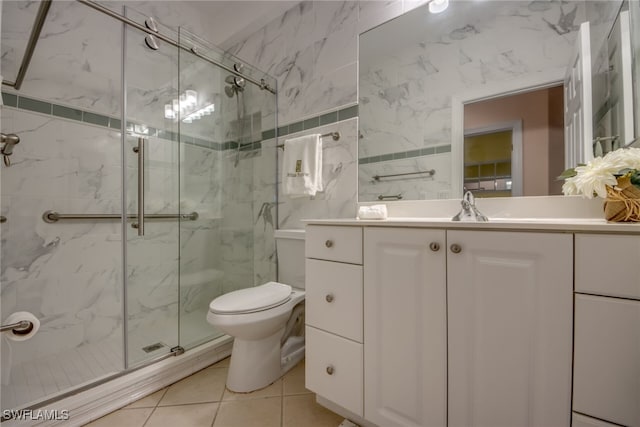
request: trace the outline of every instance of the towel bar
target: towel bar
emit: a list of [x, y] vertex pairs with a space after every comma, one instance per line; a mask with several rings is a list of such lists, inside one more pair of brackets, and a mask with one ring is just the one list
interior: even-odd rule
[[[339, 132], [328, 132], [330, 133], [322, 134], [321, 137], [322, 138], [330, 136], [331, 136], [334, 141], [335, 141], [339, 140], [341, 136]], [[284, 144], [278, 144], [276, 147], [284, 150]]]

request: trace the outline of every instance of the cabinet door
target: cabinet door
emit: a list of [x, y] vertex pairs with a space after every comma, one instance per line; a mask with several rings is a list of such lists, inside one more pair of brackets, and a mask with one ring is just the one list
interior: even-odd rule
[[[365, 419], [381, 426], [446, 426], [446, 311], [445, 232], [441, 230], [383, 228], [366, 228], [364, 239], [364, 314], [365, 388]], [[430, 248], [431, 243], [437, 244], [439, 248]]]
[[491, 426], [495, 427], [556, 426], [570, 426], [571, 408], [572, 327], [572, 235], [554, 234], [475, 231], [448, 231], [447, 235], [449, 367], [449, 427]]
[[575, 351], [574, 374], [574, 410], [578, 412], [619, 424], [632, 427], [640, 427], [640, 301], [575, 294]]

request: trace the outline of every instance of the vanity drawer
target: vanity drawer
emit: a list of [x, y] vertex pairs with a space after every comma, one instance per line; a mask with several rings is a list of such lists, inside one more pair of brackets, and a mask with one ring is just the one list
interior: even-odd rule
[[591, 416], [611, 422], [627, 426], [640, 427], [640, 301], [576, 294], [575, 301], [574, 371], [573, 410]]
[[310, 259], [306, 259], [306, 323], [317, 328], [360, 342], [363, 340], [363, 266]]
[[356, 264], [362, 264], [362, 228], [349, 226], [306, 226], [306, 242], [305, 249], [306, 257]]
[[640, 236], [609, 235], [595, 234], [575, 234], [575, 291], [601, 295], [640, 299]]
[[354, 342], [311, 327], [306, 326], [306, 360], [305, 364], [306, 388], [354, 413], [359, 416], [363, 417], [363, 345]]

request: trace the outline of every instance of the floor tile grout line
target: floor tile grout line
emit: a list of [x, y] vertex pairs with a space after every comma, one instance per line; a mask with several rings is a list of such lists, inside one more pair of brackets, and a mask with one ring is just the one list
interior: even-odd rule
[[211, 425], [210, 427], [213, 427], [215, 424], [215, 422], [220, 411], [222, 403], [222, 401], [219, 401], [215, 413], [212, 420]]
[[154, 407], [145, 420], [142, 424], [141, 427], [145, 427], [151, 418], [153, 414], [156, 411], [157, 407], [158, 406]]
[[280, 423], [280, 427], [284, 427], [284, 376], [283, 378], [280, 385], [281, 387], [281, 391], [280, 389], [281, 395], [281, 400]]
[[157, 402], [154, 407], [154, 409], [158, 407], [159, 407], [160, 403], [167, 393], [169, 389], [170, 385], [164, 388], [164, 392], [160, 398]]

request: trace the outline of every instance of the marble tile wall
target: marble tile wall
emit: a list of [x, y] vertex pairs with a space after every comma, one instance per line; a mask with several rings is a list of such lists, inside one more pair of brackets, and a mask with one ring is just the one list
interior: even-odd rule
[[[359, 3], [354, 1], [304, 1], [241, 42], [229, 48], [231, 53], [265, 71], [278, 80], [278, 126], [287, 125], [331, 112], [357, 103], [357, 46]], [[357, 162], [357, 119], [312, 129], [314, 133], [323, 133], [343, 129], [345, 133], [339, 142], [325, 141], [325, 157], [324, 178], [328, 184], [324, 193], [310, 199], [290, 199], [279, 195], [278, 206], [278, 228], [304, 228], [301, 219], [313, 217], [351, 217], [355, 215], [357, 200], [356, 184]], [[312, 131], [299, 132], [294, 129], [285, 137], [280, 137], [279, 144], [291, 136], [303, 135]]]
[[[360, 201], [378, 201], [380, 196], [388, 196], [401, 195], [403, 200], [420, 200], [447, 199], [451, 197], [450, 188], [451, 153], [443, 153], [400, 160], [396, 160], [360, 165], [358, 179]], [[388, 175], [406, 173], [412, 173], [416, 171], [430, 171], [435, 170], [435, 175], [423, 174], [407, 177], [390, 177], [377, 180], [372, 177], [378, 175]]]
[[[340, 132], [340, 140], [336, 141], [329, 137], [323, 138], [323, 182], [324, 190], [309, 198], [290, 198], [283, 194], [280, 175], [278, 175], [279, 193], [278, 206], [279, 228], [303, 228], [302, 220], [308, 218], [343, 218], [354, 217], [356, 213], [357, 195], [357, 188], [354, 184], [357, 180], [358, 169], [357, 158], [357, 146], [358, 118], [347, 120], [309, 130], [288, 135], [287, 138], [317, 133]], [[282, 157], [281, 154], [278, 158], [278, 171], [282, 170]]]
[[120, 213], [122, 203], [121, 190], [120, 135], [118, 131], [10, 108], [2, 107], [3, 125], [21, 136], [20, 150], [14, 150], [11, 168], [3, 168], [1, 211], [8, 220], [2, 226], [2, 259], [0, 277], [2, 285], [2, 316], [15, 311], [30, 311], [41, 320], [41, 330], [33, 340], [12, 344], [13, 360], [24, 361], [90, 343], [114, 338], [113, 342], [122, 343], [123, 298], [122, 275], [122, 228], [119, 222], [99, 221], [47, 224], [40, 217], [47, 209], [64, 213]]
[[[304, 1], [242, 41], [228, 48], [231, 53], [267, 71], [278, 79], [278, 121], [280, 126], [286, 125], [359, 103], [360, 115], [367, 109], [376, 109], [371, 98], [366, 105], [358, 91], [358, 72], [370, 78], [360, 82], [361, 88], [369, 84], [376, 92], [386, 94], [379, 98], [380, 112], [374, 120], [380, 132], [379, 145], [384, 146], [390, 136], [409, 141], [405, 150], [415, 149], [416, 144], [408, 133], [414, 131], [425, 121], [433, 124], [432, 130], [418, 139], [418, 148], [450, 140], [450, 127], [443, 124], [450, 121], [449, 101], [444, 92], [451, 89], [439, 81], [429, 94], [430, 105], [405, 105], [407, 90], [419, 90], [411, 64], [429, 68], [434, 72], [427, 78], [436, 79], [448, 75], [461, 73], [468, 85], [510, 78], [514, 74], [539, 69], [552, 61], [564, 70], [567, 53], [571, 48], [577, 20], [584, 16], [583, 2], [512, 2], [508, 12], [492, 16], [491, 12], [482, 15], [496, 20], [485, 26], [462, 22], [459, 26], [462, 30], [451, 34], [451, 39], [466, 38], [467, 49], [436, 64], [408, 60], [402, 61], [403, 67], [398, 66], [397, 58], [385, 67], [383, 62], [373, 65], [369, 73], [358, 61], [357, 43], [359, 34], [426, 3], [420, 0], [361, 1]], [[366, 186], [372, 166], [366, 166], [361, 180], [354, 176], [341, 182], [350, 188], [348, 192], [341, 186], [324, 194], [322, 203], [317, 199], [288, 200], [279, 198], [279, 227], [302, 228], [300, 218], [354, 216], [357, 204], [357, 185]], [[516, 36], [527, 41], [529, 60], [515, 56], [508, 47], [513, 29], [521, 29]], [[481, 46], [485, 31], [510, 35], [501, 39], [500, 46]], [[443, 194], [441, 185], [433, 182], [425, 184], [430, 189], [416, 188], [416, 192]], [[429, 46], [445, 51], [449, 43], [444, 40]], [[384, 185], [365, 190], [363, 194], [379, 194]], [[365, 146], [359, 157], [373, 156]], [[420, 54], [421, 47], [413, 47], [412, 54]], [[392, 191], [393, 184], [385, 184], [384, 191]], [[346, 143], [357, 146], [358, 138]], [[419, 106], [424, 114], [413, 114]], [[397, 75], [398, 68], [405, 74]], [[460, 69], [459, 61], [465, 61]]]

